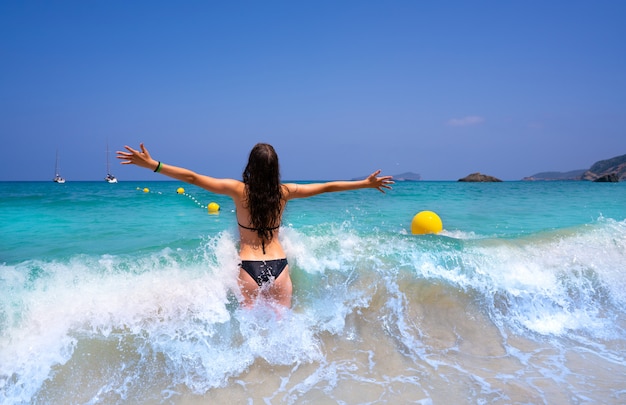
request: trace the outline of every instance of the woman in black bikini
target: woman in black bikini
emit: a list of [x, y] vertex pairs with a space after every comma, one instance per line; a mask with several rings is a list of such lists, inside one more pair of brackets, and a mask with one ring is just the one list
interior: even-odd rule
[[121, 164], [133, 164], [203, 188], [211, 192], [230, 196], [235, 204], [240, 236], [240, 266], [239, 283], [244, 300], [243, 306], [251, 306], [260, 293], [266, 294], [273, 300], [286, 307], [291, 307], [292, 287], [286, 255], [278, 239], [279, 229], [286, 202], [291, 199], [311, 197], [322, 193], [343, 191], [367, 188], [374, 188], [384, 193], [384, 189], [390, 189], [393, 182], [391, 175], [378, 177], [380, 170], [373, 173], [365, 179], [354, 181], [336, 181], [308, 184], [281, 184], [278, 157], [273, 147], [269, 144], [259, 143], [251, 150], [248, 162], [243, 174], [243, 181], [232, 179], [219, 179], [199, 174], [187, 169], [170, 165], [154, 160], [142, 143], [139, 151], [125, 145], [127, 152], [117, 151], [117, 157], [122, 160]]

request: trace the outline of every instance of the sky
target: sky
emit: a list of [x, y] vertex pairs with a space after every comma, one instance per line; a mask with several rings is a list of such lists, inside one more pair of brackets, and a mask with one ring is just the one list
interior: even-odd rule
[[114, 151], [143, 142], [155, 159], [216, 177], [240, 178], [251, 148], [258, 142], [272, 143], [279, 155], [283, 180], [326, 180], [355, 178], [381, 168], [384, 174], [419, 173], [423, 180], [456, 180], [476, 171], [510, 181], [541, 172], [586, 169], [597, 161], [626, 154], [626, 0], [540, 1], [326, 1], [34, 1], [5, 0], [0, 2], [0, 181], [51, 181], [58, 152], [61, 175], [69, 181], [103, 180], [108, 158], [112, 173], [122, 181], [165, 179], [145, 169], [118, 164]]

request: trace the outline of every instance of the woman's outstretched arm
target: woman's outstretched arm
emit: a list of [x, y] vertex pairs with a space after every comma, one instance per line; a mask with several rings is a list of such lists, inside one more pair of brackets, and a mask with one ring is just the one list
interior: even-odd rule
[[230, 179], [219, 179], [197, 173], [188, 169], [163, 163], [152, 158], [146, 147], [141, 142], [139, 151], [128, 146], [124, 146], [127, 152], [121, 151], [117, 151], [117, 158], [122, 160], [121, 164], [132, 164], [149, 169], [169, 177], [191, 184], [198, 186], [215, 193], [234, 196], [242, 183], [236, 180]]
[[366, 178], [362, 180], [342, 181], [333, 181], [321, 183], [301, 184], [290, 183], [285, 185], [288, 191], [286, 198], [288, 199], [309, 197], [328, 192], [335, 192], [353, 190], [367, 188], [374, 188], [385, 194], [385, 189], [391, 189], [394, 182], [392, 176], [378, 176], [381, 171], [377, 170]]

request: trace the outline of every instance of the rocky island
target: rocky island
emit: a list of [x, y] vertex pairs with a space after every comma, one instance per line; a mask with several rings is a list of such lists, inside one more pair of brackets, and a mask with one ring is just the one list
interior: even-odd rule
[[460, 182], [501, 182], [503, 181], [495, 177], [483, 174], [476, 172], [478, 173], [473, 173], [465, 177], [458, 180]]

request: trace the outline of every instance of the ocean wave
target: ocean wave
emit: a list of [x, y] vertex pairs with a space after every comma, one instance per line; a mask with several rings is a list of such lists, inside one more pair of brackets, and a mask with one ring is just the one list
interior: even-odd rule
[[[253, 393], [287, 403], [324, 394], [341, 401], [350, 389], [339, 389], [351, 381], [369, 394], [398, 399], [394, 388], [402, 384], [413, 398], [438, 399], [436, 389], [459, 379], [475, 386], [474, 398], [501, 399], [512, 372], [524, 363], [528, 375], [545, 373], [545, 364], [556, 361], [564, 374], [578, 367], [558, 359], [564, 347], [579, 347], [612, 366], [624, 361], [626, 288], [623, 272], [626, 248], [626, 223], [601, 218], [595, 224], [513, 238], [476, 238], [458, 233], [419, 236], [378, 231], [365, 234], [352, 228], [349, 223], [281, 229], [281, 238], [287, 252], [294, 283], [294, 308], [279, 316], [269, 302], [247, 311], [237, 306], [237, 239], [228, 231], [198, 240], [194, 247], [172, 249], [165, 246], [135, 255], [76, 255], [61, 261], [31, 260], [1, 267], [0, 276], [4, 293], [0, 299], [0, 398], [6, 403], [55, 402], [122, 403], [138, 399], [159, 402], [211, 394], [245, 398]], [[479, 380], [489, 361], [502, 369], [500, 376]], [[544, 338], [557, 339], [554, 357], [543, 352]], [[532, 387], [529, 397], [546, 402], [546, 392]], [[267, 368], [280, 371], [281, 379], [274, 380], [264, 374]], [[259, 380], [272, 380], [265, 389]]]

